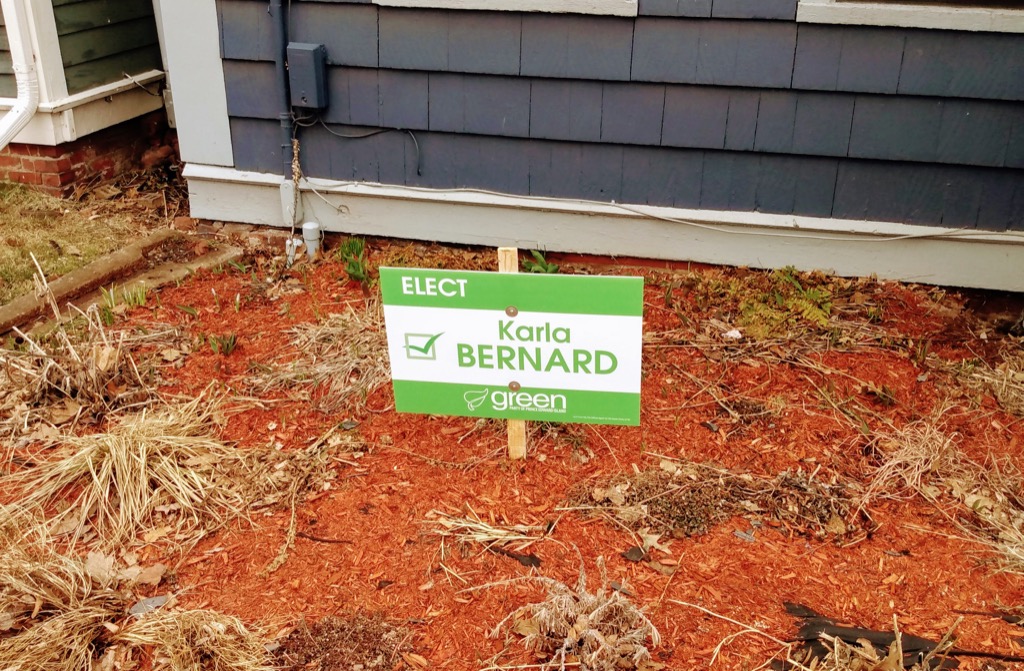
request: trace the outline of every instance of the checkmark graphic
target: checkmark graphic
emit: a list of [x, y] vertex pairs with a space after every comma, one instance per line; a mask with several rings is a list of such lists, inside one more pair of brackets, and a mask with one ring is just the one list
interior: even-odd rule
[[408, 359], [428, 360], [436, 360], [436, 342], [444, 333], [435, 334], [419, 334], [409, 333], [405, 334], [405, 345], [406, 355]]

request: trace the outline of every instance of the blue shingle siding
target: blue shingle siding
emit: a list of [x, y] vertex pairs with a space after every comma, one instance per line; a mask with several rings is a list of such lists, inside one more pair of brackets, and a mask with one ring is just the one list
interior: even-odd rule
[[774, 19], [791, 21], [796, 19], [797, 0], [714, 0], [711, 16], [715, 18], [750, 19]]
[[[363, 67], [378, 67], [378, 17], [376, 8], [371, 5], [351, 6], [332, 4], [311, 4], [302, 2], [292, 4], [289, 16], [290, 30], [293, 35], [302, 35], [302, 42], [325, 45], [329, 64]], [[242, 4], [255, 5], [265, 19], [270, 20], [265, 4], [243, 0]], [[272, 33], [268, 33], [270, 41], [272, 45]]]
[[578, 17], [566, 22], [564, 16], [541, 14], [523, 14], [522, 19], [522, 39], [520, 73], [525, 76], [552, 77], [580, 79], [629, 81], [633, 38], [633, 20], [603, 17]]
[[799, 26], [792, 85], [796, 89], [892, 94], [897, 92], [907, 31], [899, 29], [804, 24]]
[[[1024, 36], [794, 23], [795, 0], [640, 0], [638, 18], [498, 12], [384, 8], [365, 3], [298, 0], [292, 6], [290, 39], [327, 45], [331, 104], [321, 118], [336, 134], [361, 136], [374, 129], [399, 129], [360, 139], [336, 136], [320, 125], [301, 128], [304, 168], [312, 176], [444, 188], [480, 188], [510, 193], [697, 208], [722, 209], [994, 229], [1022, 228], [1024, 203]], [[218, 0], [229, 107], [239, 168], [278, 171], [280, 163], [258, 152], [277, 153], [277, 119], [272, 107], [274, 79], [265, 4], [251, 0]]]
[[531, 138], [595, 142], [600, 141], [603, 104], [603, 84], [596, 82], [536, 79], [531, 84], [530, 134]]
[[638, 15], [645, 16], [684, 17], [706, 18], [711, 16], [712, 8], [712, 0], [639, 0], [638, 7]]

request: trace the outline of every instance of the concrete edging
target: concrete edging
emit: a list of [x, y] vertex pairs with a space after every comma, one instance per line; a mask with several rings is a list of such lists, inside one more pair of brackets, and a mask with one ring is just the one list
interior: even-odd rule
[[[49, 283], [50, 288], [58, 305], [65, 303], [77, 297], [94, 290], [111, 280], [122, 277], [136, 269], [145, 262], [146, 252], [174, 237], [183, 237], [178, 231], [163, 229], [68, 273]], [[15, 327], [25, 323], [39, 315], [47, 308], [46, 303], [33, 293], [24, 294], [0, 307], [0, 334], [5, 334]]]

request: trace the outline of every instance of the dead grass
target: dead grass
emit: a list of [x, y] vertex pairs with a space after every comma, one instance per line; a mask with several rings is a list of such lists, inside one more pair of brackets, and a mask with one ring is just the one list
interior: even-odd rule
[[120, 602], [117, 595], [110, 590], [110, 584], [98, 584], [88, 572], [82, 560], [59, 553], [54, 548], [54, 541], [45, 521], [36, 510], [12, 506], [0, 506], [0, 631], [21, 628], [28, 620], [85, 607], [105, 609]]
[[25, 504], [50, 509], [63, 508], [54, 518], [54, 524], [80, 538], [91, 528], [102, 543], [113, 546], [132, 541], [141, 530], [170, 523], [182, 534], [221, 525], [225, 519], [244, 513], [244, 497], [224, 484], [225, 470], [240, 461], [236, 451], [215, 438], [215, 422], [202, 396], [188, 404], [125, 416], [107, 432], [63, 438], [61, 447], [37, 467], [20, 470], [1, 481], [16, 492]]
[[1024, 576], [1024, 494], [1022, 474], [1009, 462], [994, 460], [986, 464], [979, 464], [967, 459], [957, 447], [958, 436], [944, 432], [934, 420], [922, 420], [881, 435], [876, 442], [881, 461], [867, 489], [861, 507], [879, 498], [904, 498], [915, 493], [944, 510], [948, 507], [943, 503], [951, 498], [957, 507], [950, 515], [961, 531], [974, 540], [997, 551], [999, 569]]
[[98, 639], [109, 631], [104, 625], [113, 621], [119, 613], [115, 609], [92, 606], [80, 606], [57, 614], [34, 626], [9, 638], [0, 638], [0, 660], [16, 663], [12, 668], [22, 671], [83, 671], [91, 668]]
[[274, 668], [269, 662], [269, 656], [265, 647], [266, 640], [262, 634], [250, 630], [237, 618], [206, 610], [157, 610], [127, 624], [111, 638], [112, 644], [123, 644], [137, 649], [152, 648], [153, 669], [176, 671], [270, 671]]
[[605, 570], [603, 558], [598, 558], [598, 567], [601, 572], [602, 586], [594, 593], [587, 592], [586, 575], [582, 568], [577, 585], [573, 588], [553, 579], [538, 577], [532, 578], [547, 586], [548, 594], [543, 601], [516, 609], [496, 626], [490, 635], [497, 638], [505, 628], [522, 637], [522, 642], [527, 648], [545, 656], [546, 661], [540, 665], [541, 669], [579, 668], [588, 671], [615, 671], [619, 669], [653, 669], [661, 666], [652, 664], [648, 643], [654, 647], [660, 644], [660, 634], [643, 612], [619, 592], [610, 588]]
[[381, 306], [375, 301], [369, 301], [365, 309], [350, 308], [344, 313], [330, 315], [320, 323], [301, 325], [292, 330], [292, 342], [304, 356], [293, 361], [271, 365], [269, 370], [255, 375], [252, 380], [253, 389], [258, 393], [264, 393], [272, 389], [293, 389], [297, 386], [304, 389], [303, 397], [313, 402], [315, 408], [323, 412], [336, 412], [348, 404], [360, 404], [375, 390], [390, 380], [386, 338], [383, 326]]
[[109, 584], [100, 584], [88, 573], [83, 560], [58, 553], [53, 546], [53, 540], [42, 517], [34, 510], [0, 505], [0, 660], [17, 663], [14, 668], [24, 671], [79, 671], [90, 668], [95, 640], [106, 631], [104, 625], [117, 619], [123, 610], [123, 597]]
[[432, 533], [440, 537], [442, 542], [442, 556], [445, 556], [445, 541], [469, 545], [481, 545], [486, 549], [494, 547], [509, 547], [519, 552], [546, 536], [544, 527], [521, 525], [493, 525], [482, 521], [476, 513], [470, 509], [467, 517], [458, 517], [438, 511], [430, 511], [427, 516], [433, 526]]
[[[92, 306], [74, 322], [62, 324], [44, 338], [37, 341], [20, 332], [25, 346], [16, 349], [0, 348], [0, 436], [11, 438], [40, 434], [39, 425], [51, 427], [67, 424], [73, 426], [81, 421], [94, 421], [113, 412], [145, 407], [154, 400], [155, 394], [150, 386], [153, 377], [148, 369], [140, 369], [132, 353], [136, 337], [123, 331], [111, 331], [104, 324], [98, 306]], [[48, 435], [44, 432], [37, 439]]]
[[240, 450], [217, 439], [216, 401], [200, 396], [188, 404], [169, 406], [123, 417], [106, 432], [62, 438], [60, 446], [44, 462], [0, 479], [0, 485], [12, 491], [26, 505], [54, 511], [53, 526], [77, 539], [84, 539], [107, 548], [133, 542], [137, 535], [148, 530], [162, 529], [158, 536], [186, 545], [254, 508], [294, 504], [309, 491], [323, 489], [332, 472], [328, 467], [327, 452], [344, 445], [351, 450], [350, 441], [323, 439], [304, 451], [284, 452], [270, 449]]
[[18, 296], [32, 291], [35, 269], [29, 254], [34, 254], [48, 277], [60, 276], [124, 245], [125, 238], [138, 233], [131, 214], [127, 212], [97, 216], [95, 209], [86, 205], [53, 197], [12, 183], [0, 183], [0, 221], [4, 222], [0, 237], [0, 304], [6, 303]]
[[1009, 347], [1003, 350], [1000, 363], [991, 366], [983, 361], [959, 366], [959, 373], [970, 387], [984, 389], [990, 392], [1005, 411], [1019, 417], [1024, 417], [1024, 350], [1019, 344], [1015, 347]]

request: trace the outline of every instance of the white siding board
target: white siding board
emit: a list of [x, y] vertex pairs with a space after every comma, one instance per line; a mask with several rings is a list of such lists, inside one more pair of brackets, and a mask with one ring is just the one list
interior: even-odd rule
[[181, 156], [183, 161], [222, 166], [233, 166], [233, 157], [223, 70], [221, 62], [216, 4], [208, 0], [157, 0], [168, 70], [169, 82], [173, 97]]

